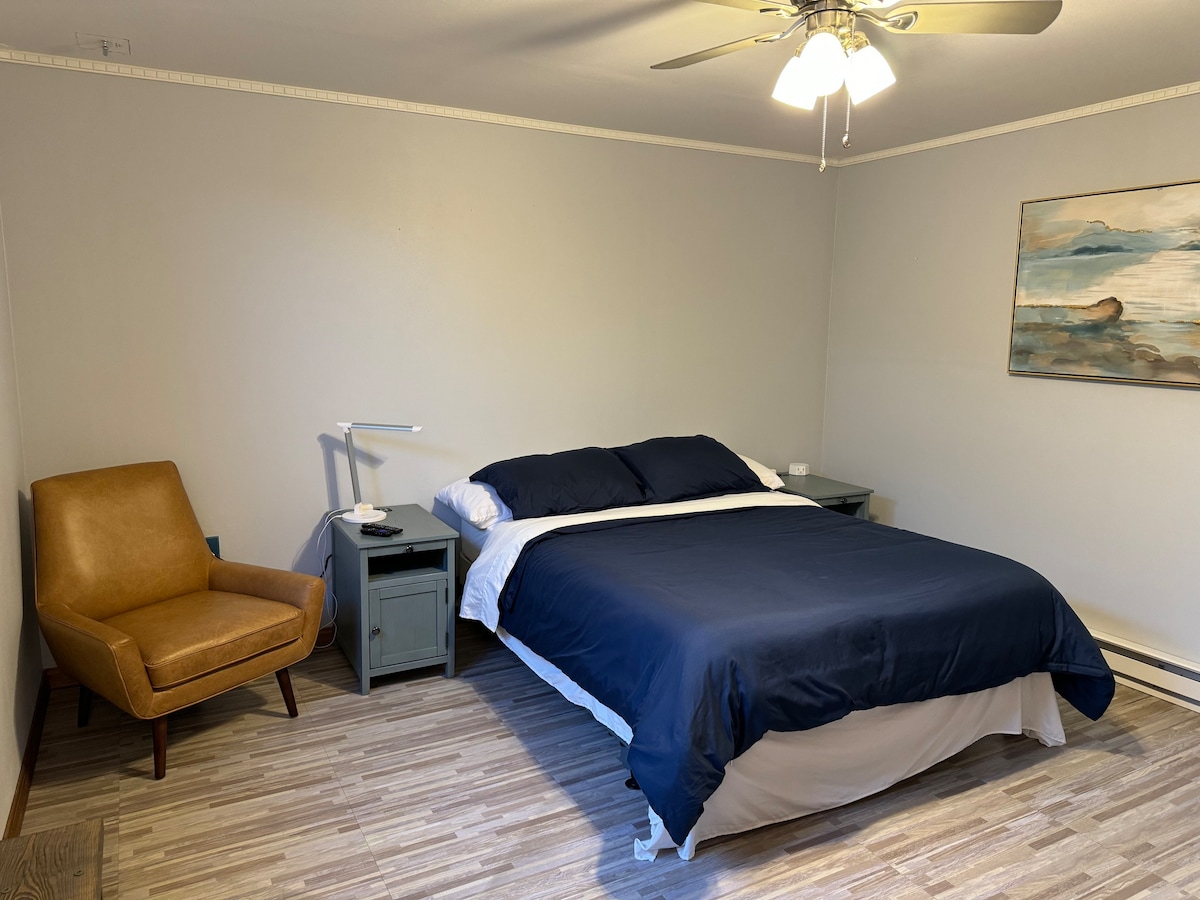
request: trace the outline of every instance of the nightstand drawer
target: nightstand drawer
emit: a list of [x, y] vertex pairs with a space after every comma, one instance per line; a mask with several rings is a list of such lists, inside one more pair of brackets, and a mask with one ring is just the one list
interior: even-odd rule
[[869, 502], [872, 489], [811, 474], [806, 476], [780, 475], [784, 485], [780, 490], [808, 498], [825, 508], [863, 519], [869, 519]]
[[861, 518], [867, 518], [866, 510], [869, 503], [869, 494], [829, 498], [817, 501], [822, 507], [845, 514]]
[[417, 579], [446, 574], [449, 556], [448, 543], [411, 543], [366, 550], [368, 583], [400, 578]]

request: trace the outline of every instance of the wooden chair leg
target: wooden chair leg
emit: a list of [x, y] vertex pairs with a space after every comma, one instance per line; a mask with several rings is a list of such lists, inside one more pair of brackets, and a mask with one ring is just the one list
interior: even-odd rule
[[164, 778], [166, 771], [166, 749], [167, 727], [167, 716], [163, 715], [152, 720], [154, 768], [154, 776], [156, 780]]
[[81, 684], [79, 687], [79, 692], [77, 714], [77, 727], [83, 728], [88, 724], [94, 696], [94, 691]]
[[298, 711], [293, 691], [289, 673], [286, 667], [279, 670], [275, 673], [290, 717], [294, 718], [298, 716]]

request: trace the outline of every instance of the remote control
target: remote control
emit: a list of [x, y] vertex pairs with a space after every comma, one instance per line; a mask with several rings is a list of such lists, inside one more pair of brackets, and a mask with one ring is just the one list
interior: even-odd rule
[[360, 525], [360, 532], [367, 535], [385, 537], [390, 537], [402, 533], [403, 529], [399, 527], [375, 523], [368, 523]]

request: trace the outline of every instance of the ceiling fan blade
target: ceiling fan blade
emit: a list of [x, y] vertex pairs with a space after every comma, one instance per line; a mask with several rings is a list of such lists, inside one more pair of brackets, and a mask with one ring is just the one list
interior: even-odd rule
[[734, 52], [752, 47], [760, 43], [765, 43], [777, 40], [781, 37], [783, 33], [766, 33], [700, 51], [653, 65], [651, 68], [656, 70], [680, 68]]
[[916, 3], [891, 8], [868, 20], [892, 32], [935, 34], [958, 33], [1033, 34], [1040, 33], [1056, 19], [1062, 9], [1062, 0], [980, 0], [978, 2]]
[[746, 10], [754, 12], [769, 13], [789, 17], [795, 17], [798, 13], [798, 8], [787, 0], [700, 0], [703, 2]]

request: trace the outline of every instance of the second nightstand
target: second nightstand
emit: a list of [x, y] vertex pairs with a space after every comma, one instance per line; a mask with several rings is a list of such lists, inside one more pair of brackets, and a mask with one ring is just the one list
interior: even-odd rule
[[384, 523], [403, 528], [402, 534], [380, 538], [360, 533], [359, 525], [336, 519], [333, 528], [333, 579], [336, 602], [337, 641], [359, 676], [361, 694], [369, 694], [371, 677], [444, 663], [447, 678], [454, 675], [454, 565], [456, 532], [417, 505], [394, 506]]
[[869, 502], [872, 489], [810, 474], [806, 476], [779, 475], [785, 485], [780, 490], [809, 498], [823, 507], [864, 519], [869, 519]]

